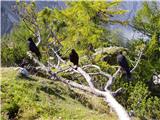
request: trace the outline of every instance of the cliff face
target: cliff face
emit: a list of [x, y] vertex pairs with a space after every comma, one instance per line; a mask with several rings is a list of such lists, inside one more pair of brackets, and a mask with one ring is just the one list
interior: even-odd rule
[[2, 1], [1, 4], [1, 35], [5, 34], [3, 33], [8, 33], [11, 29], [13, 26], [13, 25], [18, 23], [19, 19], [16, 8], [16, 2], [12, 1], [8, 2], [6, 1]]
[[[20, 19], [18, 13], [16, 3], [15, 1], [1, 1], [1, 35], [4, 35], [5, 33], [9, 33], [15, 24], [18, 24]], [[64, 3], [60, 1], [56, 2], [52, 1], [37, 1], [36, 3], [38, 11], [39, 10], [40, 10], [46, 7], [52, 8], [56, 8], [61, 9], [66, 6], [64, 4]]]

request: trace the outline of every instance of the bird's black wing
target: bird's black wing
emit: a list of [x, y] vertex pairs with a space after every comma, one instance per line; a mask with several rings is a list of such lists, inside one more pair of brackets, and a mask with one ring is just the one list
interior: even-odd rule
[[74, 58], [72, 53], [70, 53], [69, 58], [70, 62], [74, 62]]
[[30, 51], [34, 52], [40, 61], [41, 55], [41, 54], [38, 48], [35, 44], [34, 42], [30, 42], [29, 45], [29, 47]]
[[124, 55], [122, 61], [123, 67], [128, 69], [129, 67], [127, 60], [125, 57]]
[[36, 46], [36, 52], [35, 52], [38, 58], [40, 59], [41, 58], [41, 54], [38, 48]]
[[129, 68], [128, 62], [127, 61], [125, 57], [126, 56], [120, 55], [117, 56], [117, 61], [119, 65], [123, 68]]
[[131, 76], [130, 69], [126, 58], [124, 57], [126, 56], [120, 55], [117, 57], [117, 61], [120, 66], [126, 71], [127, 77], [128, 78], [132, 77]]
[[78, 65], [79, 57], [77, 53], [76, 52], [74, 53], [72, 52], [69, 56], [70, 61], [75, 65]]

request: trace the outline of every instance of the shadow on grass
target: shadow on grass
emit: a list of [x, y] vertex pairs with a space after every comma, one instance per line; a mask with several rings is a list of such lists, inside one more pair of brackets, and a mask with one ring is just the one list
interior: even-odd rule
[[8, 114], [7, 112], [8, 117], [8, 120], [16, 120], [16, 115], [17, 117], [18, 113], [20, 107], [15, 103], [13, 103], [13, 105], [12, 103], [8, 109], [7, 108]]
[[77, 93], [73, 90], [72, 89], [68, 89], [70, 90], [69, 94], [70, 92], [69, 96], [74, 99], [75, 99], [80, 102], [83, 106], [87, 107], [92, 110], [94, 109], [92, 104], [89, 102], [87, 97], [85, 97], [85, 95]]
[[15, 78], [22, 79], [33, 81], [37, 81], [37, 80], [31, 77], [27, 77], [20, 75], [19, 75]]
[[53, 95], [61, 99], [65, 100], [66, 99], [59, 94], [61, 93], [57, 91], [60, 91], [58, 89], [54, 89], [50, 88], [47, 86], [43, 86], [39, 89], [43, 91], [44, 91], [44, 92], [49, 94], [52, 95]]

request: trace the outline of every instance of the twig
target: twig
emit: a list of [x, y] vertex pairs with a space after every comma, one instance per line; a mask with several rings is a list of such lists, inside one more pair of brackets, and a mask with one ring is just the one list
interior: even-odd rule
[[143, 51], [141, 51], [137, 61], [134, 67], [133, 68], [130, 72], [132, 73], [137, 67], [140, 61], [141, 57], [143, 53]]

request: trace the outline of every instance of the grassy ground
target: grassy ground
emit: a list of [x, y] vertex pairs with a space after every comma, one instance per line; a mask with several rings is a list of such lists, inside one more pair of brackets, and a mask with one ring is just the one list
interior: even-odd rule
[[109, 109], [101, 99], [89, 94], [90, 93], [84, 93], [74, 89], [70, 89], [65, 85], [59, 82], [51, 81], [50, 80], [34, 76], [33, 75], [30, 79], [26, 79], [19, 76], [18, 75], [15, 69], [16, 68], [1, 68], [2, 78], [1, 87], [1, 103], [2, 107], [1, 112], [1, 119], [4, 120], [8, 119], [8, 118], [12, 119], [27, 120], [59, 120], [115, 120], [117, 119], [115, 115], [108, 112]]

